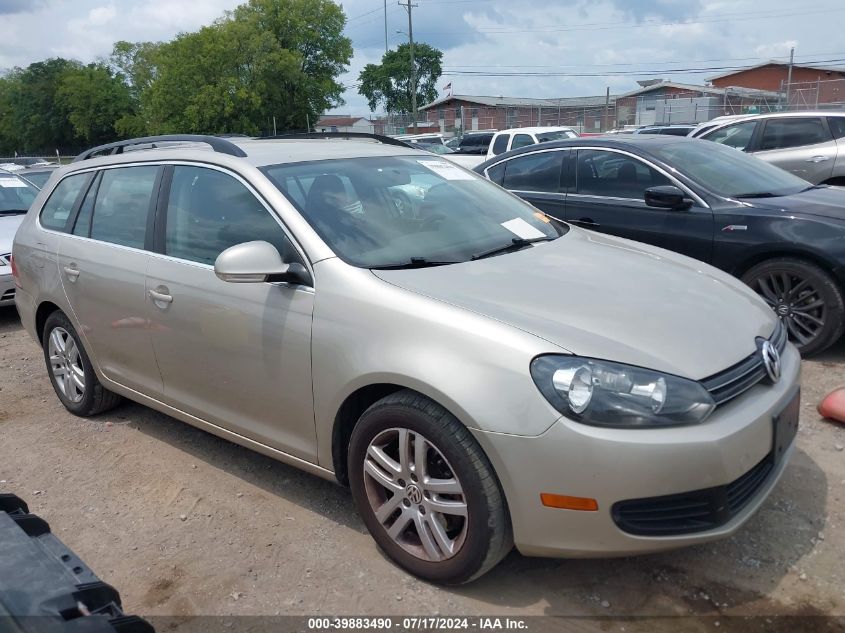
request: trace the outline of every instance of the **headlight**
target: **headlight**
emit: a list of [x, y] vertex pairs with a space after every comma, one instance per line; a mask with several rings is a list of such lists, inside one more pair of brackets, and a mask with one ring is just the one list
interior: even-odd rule
[[531, 365], [531, 374], [540, 391], [558, 411], [583, 423], [611, 427], [653, 427], [692, 424], [703, 422], [715, 408], [715, 402], [700, 383], [679, 377], [633, 366], [572, 356], [546, 355], [535, 358]]

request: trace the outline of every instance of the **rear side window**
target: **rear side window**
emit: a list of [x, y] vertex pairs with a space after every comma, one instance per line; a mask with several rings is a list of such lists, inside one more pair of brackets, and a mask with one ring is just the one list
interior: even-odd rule
[[501, 186], [503, 185], [503, 183], [507, 161], [496, 164], [485, 171], [489, 180]]
[[301, 261], [300, 257], [278, 223], [252, 192], [232, 176], [215, 170], [199, 167], [175, 166], [167, 209], [165, 236], [165, 253], [170, 256], [190, 261], [212, 265], [223, 250], [241, 243], [258, 240], [269, 242], [276, 247], [285, 262]]
[[90, 231], [90, 237], [101, 241], [140, 249], [144, 248], [148, 214], [159, 168], [155, 166], [139, 166], [104, 170], [102, 174], [94, 205]]
[[517, 149], [523, 147], [529, 146], [535, 144], [533, 139], [530, 135], [524, 134], [516, 134], [513, 140], [511, 145], [511, 149]]
[[502, 153], [507, 150], [507, 145], [509, 136], [508, 134], [501, 134], [496, 136], [493, 143], [492, 152], [495, 156]]
[[46, 228], [59, 231], [64, 231], [69, 217], [80, 194], [90, 175], [86, 173], [68, 176], [59, 182], [40, 213], [40, 223]]
[[845, 138], [845, 117], [829, 117], [828, 120], [829, 126], [835, 138]]
[[557, 151], [539, 152], [515, 158], [507, 161], [503, 184], [506, 189], [512, 190], [556, 193], [560, 191], [560, 180], [563, 163], [564, 152]]
[[832, 140], [824, 126], [821, 118], [784, 118], [782, 119], [771, 119], [766, 121], [759, 150], [783, 149], [822, 143]]

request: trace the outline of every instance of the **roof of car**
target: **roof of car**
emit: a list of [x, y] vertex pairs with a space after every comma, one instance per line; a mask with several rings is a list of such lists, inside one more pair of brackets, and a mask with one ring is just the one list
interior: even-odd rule
[[647, 151], [652, 148], [673, 143], [679, 143], [700, 142], [697, 140], [682, 136], [642, 134], [638, 135], [614, 135], [576, 138], [542, 143], [529, 146], [501, 154], [482, 163], [474, 169], [480, 171], [504, 159], [542, 149], [551, 149], [571, 147], [603, 147], [619, 149], [629, 149], [634, 147]]
[[195, 160], [223, 164], [246, 163], [254, 167], [260, 167], [284, 163], [295, 163], [319, 160], [403, 155], [431, 155], [423, 150], [384, 143], [372, 138], [324, 138], [270, 139], [230, 138], [226, 139], [240, 156], [230, 152], [216, 151], [202, 142], [180, 141], [161, 142], [152, 147], [146, 145], [127, 147], [120, 153], [102, 155], [79, 159], [73, 163], [74, 170], [119, 163], [144, 162], [155, 160]]
[[555, 131], [574, 131], [573, 128], [566, 126], [537, 126], [533, 127], [522, 127], [499, 131], [498, 134], [511, 133], [515, 134], [518, 133], [539, 133]]
[[[743, 115], [734, 120], [744, 120], [766, 118], [787, 118], [792, 117], [823, 116], [845, 116], [845, 111], [829, 111], [811, 110], [809, 111], [772, 112], [764, 113]], [[725, 122], [733, 122], [726, 119]]]

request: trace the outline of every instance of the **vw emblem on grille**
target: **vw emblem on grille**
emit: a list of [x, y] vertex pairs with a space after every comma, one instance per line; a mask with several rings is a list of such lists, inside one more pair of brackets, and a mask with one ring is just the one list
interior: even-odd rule
[[423, 498], [422, 492], [420, 490], [416, 485], [411, 484], [406, 487], [405, 492], [408, 499], [414, 504], [419, 504], [422, 502]]
[[780, 356], [777, 349], [769, 340], [762, 342], [761, 350], [762, 360], [768, 376], [773, 383], [775, 383], [779, 380], [781, 372]]

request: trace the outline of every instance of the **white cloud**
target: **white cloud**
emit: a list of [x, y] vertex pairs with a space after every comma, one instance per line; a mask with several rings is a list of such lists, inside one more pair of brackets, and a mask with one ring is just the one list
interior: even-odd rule
[[[705, 77], [719, 72], [669, 72], [673, 68], [746, 66], [774, 57], [784, 58], [795, 45], [797, 61], [845, 59], [845, 46], [839, 44], [845, 4], [824, 0], [804, 10], [792, 0], [653, 0], [489, 0], [470, 3], [420, 0], [414, 11], [414, 38], [444, 50], [444, 66], [451, 72], [512, 72], [516, 76], [499, 77], [462, 74], [443, 76], [440, 86], [452, 81], [455, 93], [545, 97], [603, 94], [608, 85], [614, 93], [635, 89], [637, 79], [659, 76], [690, 83], [702, 83]], [[87, 62], [110, 53], [114, 41], [168, 40], [181, 31], [197, 30], [238, 5], [240, 0], [42, 0], [23, 3], [17, 0], [0, 0], [0, 69], [59, 55]], [[355, 48], [355, 56], [341, 83], [353, 87], [365, 63], [378, 62], [384, 50], [384, 17], [379, 0], [342, 0], [349, 22], [347, 29]], [[387, 10], [388, 37], [392, 48], [407, 39], [396, 30], [407, 31], [407, 14], [391, 0]], [[349, 87], [343, 112], [367, 114], [366, 100]]]

